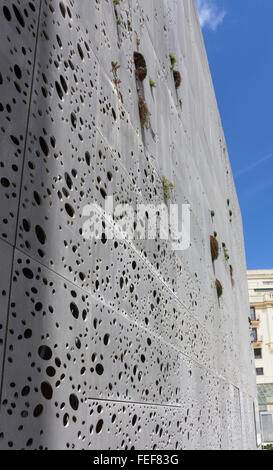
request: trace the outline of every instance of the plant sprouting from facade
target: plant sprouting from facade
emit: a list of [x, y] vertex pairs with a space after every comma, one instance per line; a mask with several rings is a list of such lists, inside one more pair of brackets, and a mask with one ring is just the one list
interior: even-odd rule
[[174, 54], [170, 53], [169, 56], [171, 64], [170, 69], [171, 70], [173, 71], [174, 69], [174, 67], [177, 62], [176, 56]]
[[164, 195], [164, 198], [167, 202], [170, 198], [170, 192], [172, 189], [173, 191], [175, 187], [173, 183], [171, 183], [164, 175], [162, 178], [163, 191]]
[[140, 39], [137, 33], [138, 32], [135, 32], [136, 36], [136, 44], [139, 48], [140, 44]]
[[113, 60], [111, 64], [112, 66], [112, 72], [114, 73], [118, 72], [117, 71], [120, 67], [119, 63], [117, 62], [113, 62]]

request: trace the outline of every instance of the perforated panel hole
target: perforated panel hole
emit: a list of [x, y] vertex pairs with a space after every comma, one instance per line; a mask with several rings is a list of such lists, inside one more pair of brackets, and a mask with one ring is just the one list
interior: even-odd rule
[[56, 90], [58, 95], [61, 100], [63, 99], [63, 91], [60, 84], [56, 81], [55, 80], [55, 84]]
[[64, 5], [63, 2], [60, 2], [59, 5], [61, 13], [64, 18], [66, 17], [66, 10]]
[[69, 424], [69, 415], [66, 413], [63, 418], [63, 424], [66, 428]]
[[63, 76], [61, 74], [60, 78], [61, 84], [65, 93], [68, 91], [68, 88], [65, 80]]
[[100, 188], [100, 192], [103, 198], [105, 199], [107, 195], [106, 190], [105, 192], [104, 188]]
[[36, 235], [39, 241], [42, 245], [44, 245], [46, 241], [46, 236], [44, 231], [40, 225], [36, 225], [35, 230]]
[[41, 203], [41, 199], [39, 195], [35, 190], [33, 194], [36, 204], [37, 203], [39, 206]]
[[43, 410], [43, 406], [42, 404], [38, 404], [35, 408], [33, 414], [34, 417], [38, 417], [42, 414]]
[[40, 145], [43, 152], [45, 156], [48, 156], [49, 152], [49, 149], [47, 144], [43, 137], [41, 136], [39, 139]]
[[48, 376], [53, 377], [56, 373], [56, 372], [54, 368], [55, 367], [50, 366], [48, 368], [47, 366], [46, 372]]
[[51, 385], [47, 382], [42, 382], [41, 387], [41, 391], [45, 399], [50, 400], [52, 398], [53, 392]]
[[71, 218], [74, 217], [74, 210], [72, 206], [70, 204], [66, 203], [65, 205], [65, 209], [67, 213]]
[[102, 375], [104, 371], [104, 366], [103, 368], [102, 364], [97, 364], [96, 367], [96, 371], [98, 375]]
[[12, 6], [16, 17], [20, 25], [23, 27], [25, 26], [25, 23], [22, 15], [20, 11], [16, 6], [16, 5], [13, 4]]
[[1, 180], [0, 180], [3, 187], [8, 188], [10, 185], [10, 183], [8, 179], [4, 177], [2, 177]]
[[77, 306], [74, 302], [71, 302], [70, 305], [70, 309], [73, 316], [73, 317], [77, 319], [79, 316], [79, 310]]
[[23, 219], [23, 227], [26, 232], [29, 232], [31, 227], [31, 225], [29, 221], [25, 219]]
[[15, 74], [18, 79], [21, 79], [22, 75], [22, 73], [20, 67], [16, 64], [15, 63], [14, 70]]
[[69, 189], [72, 189], [73, 184], [70, 176], [68, 173], [65, 173], [65, 177], [66, 183]]
[[90, 166], [91, 158], [90, 154], [91, 153], [87, 152], [85, 154], [85, 159], [88, 166]]
[[73, 113], [71, 113], [71, 117], [70, 115], [72, 125], [75, 129], [77, 124], [77, 119], [75, 114]]
[[110, 335], [109, 334], [105, 334], [104, 337], [103, 341], [105, 345], [105, 346], [109, 344], [110, 339]]
[[80, 56], [82, 60], [84, 59], [84, 55], [81, 47], [80, 44], [77, 44], [78, 51]]
[[28, 268], [23, 268], [23, 273], [26, 278], [31, 279], [33, 278], [33, 272]]
[[71, 394], [69, 398], [69, 401], [71, 406], [73, 410], [77, 410], [79, 405], [79, 401], [76, 395], [75, 394]]
[[103, 424], [103, 420], [101, 419], [97, 422], [96, 429], [96, 433], [99, 434], [102, 430]]
[[3, 12], [5, 17], [7, 20], [8, 21], [12, 20], [11, 19], [11, 14], [8, 8], [9, 7], [4, 6], [3, 8]]
[[38, 352], [39, 356], [44, 360], [50, 360], [52, 356], [52, 352], [51, 348], [45, 345], [43, 345], [39, 347]]

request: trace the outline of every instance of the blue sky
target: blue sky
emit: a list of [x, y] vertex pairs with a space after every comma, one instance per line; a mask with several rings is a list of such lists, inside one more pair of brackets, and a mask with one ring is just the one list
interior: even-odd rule
[[201, 23], [217, 99], [222, 121], [243, 219], [247, 265], [248, 269], [273, 269], [273, 218], [272, 214], [273, 200], [273, 0], [197, 0]]

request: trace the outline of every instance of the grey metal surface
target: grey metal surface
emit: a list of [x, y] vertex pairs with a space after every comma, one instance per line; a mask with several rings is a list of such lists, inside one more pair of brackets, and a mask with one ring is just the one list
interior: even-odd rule
[[[38, 2], [1, 0], [1, 9], [1, 126], [0, 190], [1, 194], [0, 240], [1, 262], [1, 395], [0, 448], [58, 449], [127, 448], [255, 448], [256, 442], [252, 403], [256, 397], [252, 352], [248, 327], [248, 301], [241, 217], [194, 2], [190, 0], [123, 1], [115, 8], [123, 23], [117, 27], [113, 4], [111, 0], [42, 0]], [[131, 203], [135, 210], [139, 203], [164, 203], [162, 175], [175, 184], [171, 202], [191, 203], [191, 247], [185, 252], [174, 252], [167, 240], [86, 241], [82, 236], [83, 206], [93, 202], [104, 205], [105, 194], [113, 195], [115, 203]], [[136, 48], [145, 56], [148, 69], [143, 91], [150, 112], [154, 138], [148, 128], [141, 131], [133, 57]], [[213, 270], [208, 239], [215, 231], [228, 248], [236, 282], [232, 288], [229, 269], [222, 250]], [[170, 68], [169, 53], [175, 53], [182, 78], [181, 86], [176, 92]], [[215, 290], [215, 278], [221, 279], [224, 291], [219, 303]], [[118, 71], [119, 85], [113, 82], [112, 61], [120, 63]], [[156, 89], [150, 91], [149, 76], [156, 81]]]

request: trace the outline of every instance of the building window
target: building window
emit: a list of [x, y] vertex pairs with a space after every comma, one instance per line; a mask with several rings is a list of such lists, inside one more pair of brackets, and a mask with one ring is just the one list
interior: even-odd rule
[[252, 334], [254, 343], [255, 342], [257, 342], [257, 337], [258, 339], [257, 334], [257, 328], [252, 328]]
[[256, 375], [264, 375], [264, 369], [262, 368], [256, 368]]
[[254, 289], [254, 292], [273, 292], [273, 289], [271, 288], [262, 288], [258, 289]]
[[250, 307], [250, 317], [252, 321], [256, 320], [256, 316], [255, 307]]
[[254, 352], [255, 359], [262, 359], [262, 349], [260, 348], [256, 348], [255, 347]]

